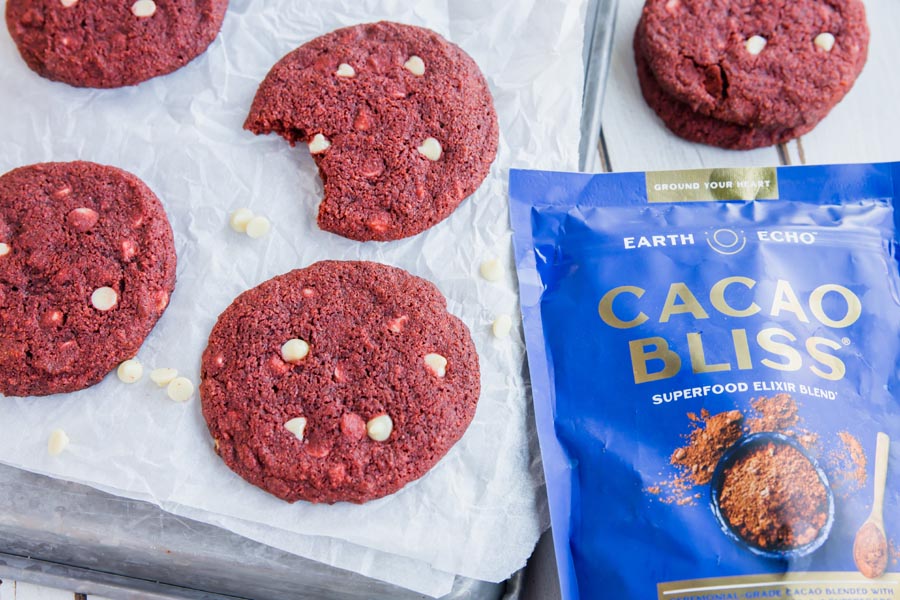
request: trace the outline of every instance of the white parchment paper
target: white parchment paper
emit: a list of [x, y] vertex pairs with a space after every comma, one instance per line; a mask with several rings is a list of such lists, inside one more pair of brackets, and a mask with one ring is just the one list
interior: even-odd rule
[[[524, 374], [524, 347], [518, 325], [508, 340], [494, 340], [489, 329], [496, 314], [518, 315], [507, 211], [506, 180], [509, 167], [576, 169], [581, 95], [584, 1], [562, 0], [232, 0], [221, 36], [204, 55], [177, 73], [122, 90], [83, 90], [44, 80], [26, 68], [5, 30], [0, 35], [0, 172], [35, 162], [82, 159], [119, 166], [140, 176], [160, 197], [172, 222], [178, 254], [178, 283], [169, 308], [138, 354], [145, 368], [172, 366], [198, 383], [200, 355], [215, 319], [239, 293], [283, 272], [324, 259], [368, 259], [398, 266], [436, 283], [448, 299], [449, 309], [470, 326], [482, 364], [482, 394], [475, 420], [464, 437], [428, 475], [391, 496], [361, 506], [286, 504], [242, 481], [215, 456], [196, 396], [187, 405], [174, 404], [147, 378], [129, 387], [111, 375], [90, 390], [47, 398], [0, 398], [0, 462], [85, 484], [118, 494], [153, 501], [167, 510], [224, 527], [285, 550], [435, 596], [449, 592], [454, 575], [499, 582], [523, 565], [548, 520]], [[353, 242], [318, 230], [314, 222], [322, 187], [306, 148], [293, 148], [276, 136], [258, 137], [240, 129], [258, 85], [276, 60], [302, 43], [338, 27], [386, 18], [432, 28], [466, 50], [484, 71], [494, 95], [501, 131], [499, 154], [488, 180], [448, 220], [412, 239], [383, 244]], [[275, 226], [268, 237], [256, 241], [228, 229], [229, 211], [244, 206], [270, 218]], [[63, 455], [52, 459], [46, 452], [47, 435], [58, 426], [68, 433], [72, 443]], [[498, 256], [507, 268], [503, 280], [493, 284], [478, 277], [481, 260]]]

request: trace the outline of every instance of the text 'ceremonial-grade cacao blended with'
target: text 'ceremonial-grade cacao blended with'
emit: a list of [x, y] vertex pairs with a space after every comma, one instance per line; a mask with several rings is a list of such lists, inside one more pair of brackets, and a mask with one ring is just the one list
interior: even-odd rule
[[900, 276], [897, 253], [900, 195], [900, 163], [728, 169], [593, 175], [514, 170], [510, 174], [511, 215], [538, 431], [542, 449], [563, 599], [732, 600], [767, 598], [818, 600], [900, 600]]

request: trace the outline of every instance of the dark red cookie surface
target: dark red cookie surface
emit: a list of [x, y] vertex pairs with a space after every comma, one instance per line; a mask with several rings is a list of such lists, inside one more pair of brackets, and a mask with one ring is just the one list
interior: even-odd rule
[[[390, 494], [429, 471], [463, 434], [474, 415], [480, 391], [479, 361], [467, 327], [447, 312], [445, 299], [433, 284], [394, 267], [368, 262], [326, 261], [276, 277], [240, 295], [218, 319], [202, 359], [201, 406], [219, 455], [231, 469], [253, 484], [287, 501], [333, 502], [346, 501], [360, 503]], [[367, 434], [367, 422], [387, 414], [394, 426], [386, 441], [376, 441]], [[308, 354], [300, 360], [285, 362], [281, 347], [293, 338], [308, 343]], [[447, 360], [443, 374], [426, 364], [426, 355], [438, 354]], [[301, 439], [285, 426], [299, 417], [306, 420]]]
[[634, 40], [634, 50], [640, 88], [646, 101], [670, 130], [678, 136], [693, 142], [702, 143], [732, 150], [746, 150], [783, 143], [807, 133], [816, 123], [794, 128], [772, 128], [750, 127], [722, 121], [694, 111], [686, 104], [671, 97], [663, 91], [650, 69], [643, 53], [641, 25], [639, 23]]
[[164, 209], [152, 191], [135, 176], [116, 168], [85, 162], [39, 164], [16, 169], [0, 177], [0, 334], [0, 393], [10, 396], [43, 395], [80, 390], [98, 382], [119, 363], [134, 356], [167, 305], [174, 286], [176, 260], [172, 234]]
[[81, 87], [110, 88], [132, 85], [176, 70], [204, 52], [218, 34], [227, 8], [228, 0], [121, 0], [116, 2], [89, 0], [8, 0], [6, 7], [7, 26], [23, 58], [30, 68], [43, 77]]
[[[477, 65], [465, 52], [428, 29], [394, 23], [382, 22], [340, 29], [306, 43], [280, 60], [271, 70], [258, 90], [244, 128], [258, 134], [276, 132], [292, 144], [309, 142], [323, 182], [325, 195], [319, 209], [318, 223], [322, 229], [356, 240], [394, 240], [418, 234], [449, 216], [463, 200], [474, 192], [485, 178], [496, 155], [499, 131], [490, 90]], [[434, 161], [417, 150], [429, 137], [440, 143], [441, 153]], [[322, 138], [330, 145], [323, 149]]]
[[[864, 7], [860, 0], [777, 0], [766, 2], [755, 0], [647, 0], [644, 8], [646, 56], [651, 69], [663, 90], [695, 111], [737, 124], [781, 129], [807, 125], [820, 121], [849, 90], [863, 68], [867, 53], [869, 36]], [[834, 36], [830, 51], [815, 42], [820, 33]], [[766, 41], [760, 50], [760, 39], [747, 44], [756, 35]]]

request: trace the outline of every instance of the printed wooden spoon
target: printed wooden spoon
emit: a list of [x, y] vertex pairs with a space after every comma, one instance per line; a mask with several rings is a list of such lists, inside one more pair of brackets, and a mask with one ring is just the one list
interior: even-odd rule
[[877, 438], [874, 481], [874, 497], [872, 510], [868, 518], [857, 533], [853, 547], [853, 555], [857, 568], [865, 577], [874, 579], [883, 575], [886, 569], [888, 560], [888, 541], [884, 530], [883, 509], [890, 441], [888, 435], [884, 433], [878, 433]]

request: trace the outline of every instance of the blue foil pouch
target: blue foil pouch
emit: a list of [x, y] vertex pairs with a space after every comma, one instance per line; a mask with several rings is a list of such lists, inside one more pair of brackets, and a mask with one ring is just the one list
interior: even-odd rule
[[714, 600], [764, 598], [832, 600], [900, 598], [900, 284], [896, 254], [900, 163], [831, 166], [704, 170], [593, 175], [514, 170], [510, 174], [511, 213], [525, 333], [562, 590], [564, 599], [669, 600]]

